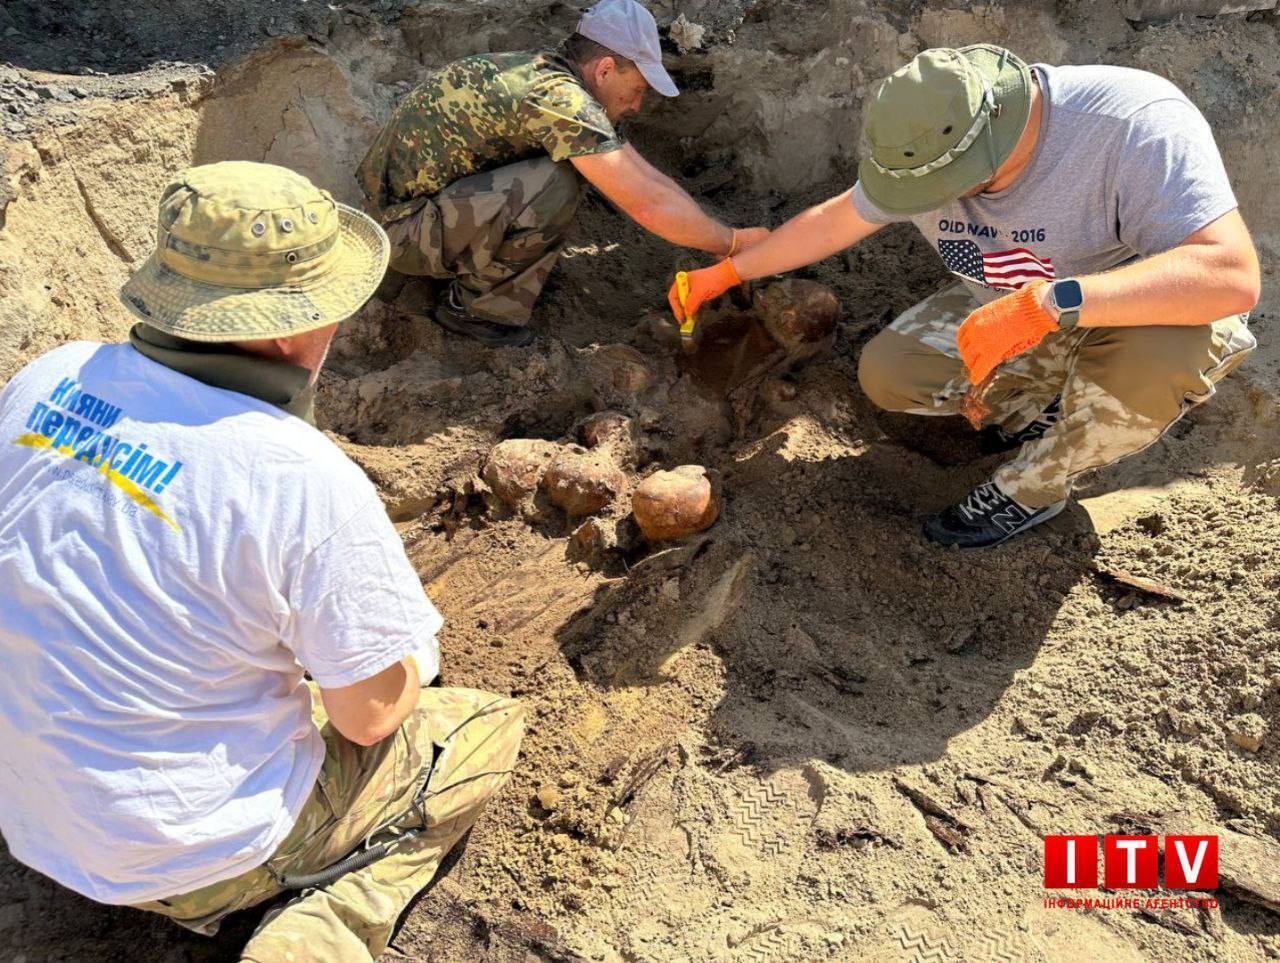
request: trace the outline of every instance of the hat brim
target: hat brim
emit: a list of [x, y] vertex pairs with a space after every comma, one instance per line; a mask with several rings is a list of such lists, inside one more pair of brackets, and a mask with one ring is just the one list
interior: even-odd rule
[[880, 209], [890, 214], [913, 215], [937, 209], [952, 202], [990, 178], [993, 172], [988, 136], [993, 140], [996, 167], [1003, 164], [1012, 153], [1025, 128], [1031, 109], [1033, 81], [1029, 68], [1019, 57], [988, 44], [962, 48], [961, 52], [992, 86], [1000, 114], [990, 120], [990, 133], [983, 132], [965, 152], [949, 164], [922, 176], [897, 178], [881, 172], [864, 157], [859, 165], [858, 178], [867, 197]]
[[672, 98], [679, 95], [679, 91], [676, 85], [662, 64], [654, 62], [635, 62], [637, 67], [651, 87], [664, 97]]
[[338, 203], [339, 235], [332, 269], [308, 284], [265, 288], [237, 288], [190, 279], [163, 264], [155, 251], [121, 288], [120, 299], [131, 312], [151, 326], [175, 336], [202, 342], [220, 342], [291, 337], [338, 322], [356, 313], [375, 292], [387, 268], [391, 247], [383, 230], [366, 214]]

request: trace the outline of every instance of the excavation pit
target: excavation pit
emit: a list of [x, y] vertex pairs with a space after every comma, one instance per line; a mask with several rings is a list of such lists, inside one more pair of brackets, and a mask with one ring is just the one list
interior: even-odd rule
[[[1263, 347], [1212, 399], [1145, 453], [1087, 479], [1073, 505], [1049, 527], [986, 554], [939, 553], [919, 538], [922, 517], [966, 492], [995, 462], [933, 453], [930, 437], [950, 427], [884, 418], [857, 389], [857, 351], [884, 323], [944, 282], [944, 271], [911, 228], [899, 227], [799, 275], [834, 292], [840, 316], [810, 356], [756, 370], [780, 343], [744, 302], [712, 315], [693, 356], [653, 335], [680, 254], [590, 196], [534, 320], [535, 346], [489, 352], [414, 318], [409, 301], [373, 302], [343, 329], [320, 389], [319, 422], [374, 479], [447, 626], [442, 636], [444, 681], [516, 694], [531, 719], [521, 770], [481, 820], [448, 875], [410, 911], [396, 944], [405, 959], [788, 960], [875, 958], [914, 934], [976, 959], [990, 946], [1066, 961], [1084, 944], [1115, 960], [1183, 959], [1190, 941], [1230, 960], [1264, 959], [1280, 931], [1267, 909], [1230, 899], [1211, 917], [1086, 916], [1042, 909], [1041, 834], [1124, 830], [1135, 814], [1184, 812], [1264, 838], [1280, 830], [1275, 744], [1244, 751], [1231, 732], [1276, 712], [1280, 521], [1274, 469], [1280, 438], [1280, 368], [1273, 344], [1280, 206], [1269, 149], [1280, 137], [1275, 16], [1234, 15], [1130, 26], [1111, 2], [1029, 3], [1026, 10], [952, 3], [693, 3], [681, 11], [704, 31], [700, 47], [670, 55], [682, 102], [654, 105], [633, 131], [638, 147], [732, 224], [775, 223], [850, 186], [867, 88], [923, 46], [997, 40], [1035, 60], [1121, 63], [1171, 76], [1210, 118], [1269, 274], [1254, 324]], [[495, 0], [472, 4], [258, 5], [225, 2], [71, 6], [11, 4], [0, 89], [27, 106], [6, 121], [0, 184], [0, 379], [67, 339], [121, 340], [131, 322], [114, 293], [153, 244], [155, 201], [171, 172], [193, 163], [240, 158], [292, 166], [351, 203], [355, 162], [394, 102], [431, 67], [469, 52], [534, 46], [568, 31], [581, 4]], [[32, 959], [232, 959], [257, 917], [244, 913], [211, 941], [134, 911], [99, 907], [49, 884], [6, 857], [0, 860], [0, 926], [8, 952]], [[608, 449], [618, 472], [595, 516], [538, 502], [537, 480], [497, 506], [485, 465], [496, 445], [523, 438], [554, 448]], [[676, 543], [648, 546], [628, 524], [631, 490], [652, 473], [692, 463], [716, 470], [724, 485], [716, 523]], [[1124, 571], [1175, 587], [1191, 604], [1174, 607], [1097, 575]], [[949, 846], [924, 798], [965, 826], [964, 848]], [[653, 4], [664, 27], [677, 11]]]

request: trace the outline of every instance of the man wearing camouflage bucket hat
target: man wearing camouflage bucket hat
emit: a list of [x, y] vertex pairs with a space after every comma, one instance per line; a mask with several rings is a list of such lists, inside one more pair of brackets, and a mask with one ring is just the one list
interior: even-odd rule
[[[362, 160], [356, 175], [371, 209], [392, 238], [391, 276], [384, 297], [396, 293], [398, 306], [412, 314], [424, 314], [448, 330], [491, 346], [519, 346], [534, 340], [529, 325], [534, 305], [563, 248], [586, 180], [641, 226], [673, 243], [721, 255], [742, 251], [769, 233], [764, 227], [733, 229], [708, 216], [688, 193], [646, 161], [619, 132], [621, 122], [639, 112], [649, 89], [671, 98], [679, 92], [663, 66], [657, 22], [637, 0], [601, 0], [581, 16], [575, 32], [555, 49], [473, 55], [438, 68], [400, 102]], [[409, 277], [419, 280], [398, 290], [395, 283]]]
[[960, 279], [902, 314], [863, 348], [859, 379], [868, 397], [884, 409], [927, 415], [964, 414], [984, 428], [984, 448], [1018, 453], [965, 499], [927, 519], [925, 537], [943, 546], [982, 547], [997, 544], [1059, 514], [1080, 474], [1142, 450], [1200, 401], [1256, 346], [1245, 322], [1261, 291], [1258, 261], [1208, 125], [1193, 104], [1171, 83], [1147, 72], [1107, 66], [1029, 66], [1003, 47], [981, 44], [960, 49], [928, 49], [882, 82], [867, 110], [858, 183], [850, 190], [800, 214], [751, 250], [689, 276], [689, 295], [669, 294], [678, 318], [740, 282], [808, 265], [857, 243], [889, 222], [911, 220]]
[[441, 617], [426, 595], [370, 481], [311, 421], [313, 388], [337, 325], [371, 297], [387, 264], [388, 242], [380, 226], [292, 172], [272, 165], [232, 162], [192, 168], [174, 177], [160, 200], [156, 250], [122, 288], [122, 300], [139, 319], [126, 344], [71, 343], [42, 356], [13, 376], [0, 399], [0, 563], [6, 603], [0, 607], [0, 826], [12, 856], [93, 900], [158, 912], [199, 933], [214, 933], [226, 914], [302, 890], [268, 916], [243, 951], [247, 961], [366, 960], [383, 953], [398, 917], [513, 770], [522, 734], [523, 710], [513, 699], [478, 691], [435, 687]]

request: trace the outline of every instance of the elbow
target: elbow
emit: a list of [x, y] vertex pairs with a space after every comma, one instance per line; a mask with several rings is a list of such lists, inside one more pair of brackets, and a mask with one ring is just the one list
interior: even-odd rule
[[1237, 305], [1234, 309], [1234, 313], [1244, 314], [1253, 310], [1261, 299], [1261, 279], [1260, 272], [1255, 264], [1254, 268], [1239, 284], [1236, 291]]
[[1249, 313], [1255, 308], [1261, 297], [1261, 273], [1259, 261], [1251, 246], [1247, 254], [1238, 255], [1229, 269], [1223, 273], [1229, 278], [1227, 299], [1229, 303], [1224, 315]]
[[358, 726], [338, 727], [341, 734], [349, 741], [363, 747], [372, 747], [394, 733], [399, 728], [399, 721], [388, 718], [379, 720], [371, 720]]
[[378, 729], [362, 729], [355, 731], [344, 731], [343, 734], [347, 740], [362, 747], [370, 747], [375, 745], [389, 734]]

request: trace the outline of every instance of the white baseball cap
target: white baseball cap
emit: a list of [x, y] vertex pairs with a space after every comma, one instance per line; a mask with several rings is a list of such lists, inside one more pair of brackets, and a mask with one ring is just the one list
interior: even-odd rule
[[634, 0], [602, 0], [583, 14], [575, 31], [633, 62], [653, 89], [663, 96], [674, 97], [680, 92], [662, 64], [659, 35], [655, 19], [650, 12]]

